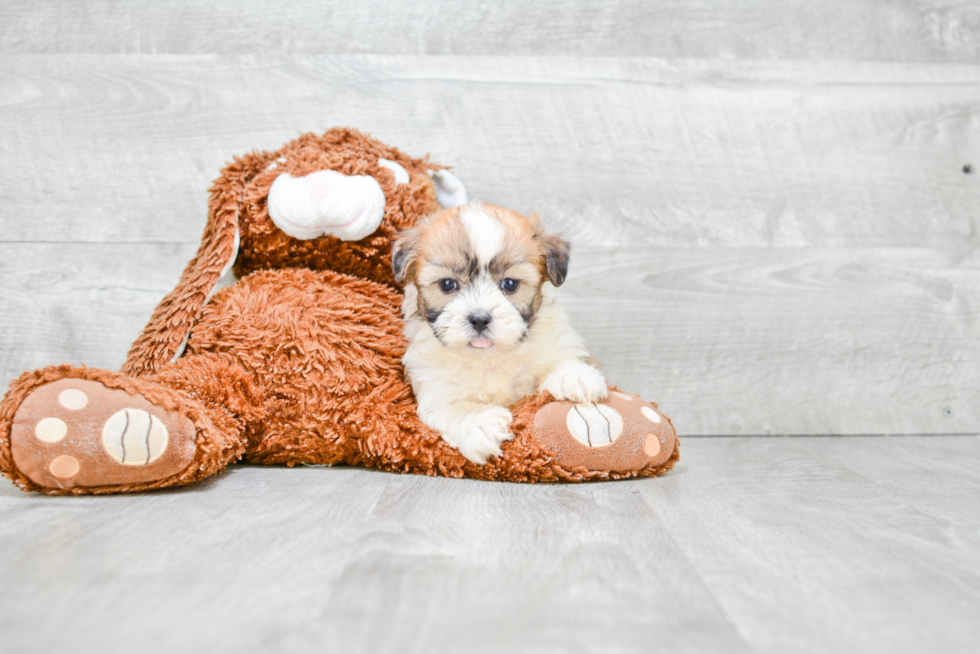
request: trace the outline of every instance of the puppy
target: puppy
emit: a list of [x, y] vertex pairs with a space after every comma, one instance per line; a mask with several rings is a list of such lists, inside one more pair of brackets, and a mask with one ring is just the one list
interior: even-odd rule
[[513, 418], [507, 407], [528, 394], [547, 389], [559, 400], [598, 402], [608, 396], [605, 377], [590, 364], [591, 356], [554, 299], [554, 288], [564, 283], [569, 261], [569, 245], [558, 237], [543, 233], [536, 213], [528, 218], [505, 208], [474, 202], [430, 215], [417, 226], [398, 235], [393, 244], [393, 270], [396, 281], [406, 288], [402, 310], [408, 347], [402, 361], [417, 400], [419, 418], [468, 459], [483, 465], [489, 456], [501, 454], [500, 444], [512, 437], [507, 427]]

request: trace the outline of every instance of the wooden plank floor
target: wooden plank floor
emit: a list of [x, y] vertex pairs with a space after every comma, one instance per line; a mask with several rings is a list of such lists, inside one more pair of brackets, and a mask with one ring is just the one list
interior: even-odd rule
[[972, 0], [855, 1], [541, 0], [393, 2], [0, 0], [0, 386], [26, 370], [63, 361], [116, 369], [158, 300], [172, 288], [204, 228], [207, 187], [230, 156], [338, 125], [354, 125], [406, 151], [454, 166], [472, 196], [540, 214], [574, 244], [563, 302], [613, 382], [658, 401], [679, 427], [685, 456], [665, 478], [615, 484], [533, 487], [397, 476], [352, 469], [234, 467], [214, 480], [187, 489], [132, 497], [58, 498], [28, 496], [0, 482], [0, 651], [647, 652], [975, 652], [980, 641], [980, 129], [980, 10]]
[[975, 652], [980, 632], [980, 443], [975, 437], [770, 438], [687, 439], [682, 466], [664, 478], [634, 482], [563, 486], [529, 486], [401, 476], [356, 469], [234, 467], [216, 479], [187, 489], [136, 496], [69, 498], [28, 497], [8, 485], [0, 486], [0, 588], [0, 628], [4, 651], [147, 652], [501, 652], [855, 652]]

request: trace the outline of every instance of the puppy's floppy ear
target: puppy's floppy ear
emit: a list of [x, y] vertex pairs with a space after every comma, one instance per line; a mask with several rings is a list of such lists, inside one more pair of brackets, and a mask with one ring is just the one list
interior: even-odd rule
[[540, 243], [543, 252], [547, 275], [552, 284], [557, 287], [563, 283], [566, 277], [570, 255], [570, 244], [557, 236], [544, 234], [536, 234], [535, 239]]
[[400, 233], [392, 242], [392, 269], [396, 283], [403, 285], [407, 282], [414, 280], [414, 265], [416, 258], [416, 248], [419, 238], [418, 228], [411, 228]]

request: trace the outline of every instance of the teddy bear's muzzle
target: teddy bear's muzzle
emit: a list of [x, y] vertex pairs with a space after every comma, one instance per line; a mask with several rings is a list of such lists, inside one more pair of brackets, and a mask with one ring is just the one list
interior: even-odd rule
[[384, 193], [376, 180], [369, 176], [350, 176], [329, 170], [321, 170], [296, 179], [284, 172], [273, 183], [268, 196], [269, 217], [277, 227], [291, 237], [307, 240], [330, 234], [346, 242], [359, 240], [374, 232], [382, 222], [386, 203]]

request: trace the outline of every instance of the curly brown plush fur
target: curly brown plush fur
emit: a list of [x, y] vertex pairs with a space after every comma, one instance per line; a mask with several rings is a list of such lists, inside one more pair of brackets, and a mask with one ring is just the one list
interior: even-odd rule
[[[233, 270], [241, 278], [256, 270], [295, 267], [335, 271], [392, 285], [390, 240], [393, 235], [439, 207], [427, 171], [443, 168], [425, 158], [413, 159], [353, 129], [337, 128], [320, 135], [305, 134], [273, 152], [255, 152], [233, 159], [210, 189], [208, 220], [198, 253], [186, 268], [176, 288], [165, 297], [132, 347], [121, 371], [135, 376], [154, 371], [172, 359], [195, 322], [208, 296], [234, 254], [236, 231], [241, 240]], [[385, 218], [376, 233], [354, 243], [327, 236], [304, 241], [287, 236], [270, 221], [266, 200], [273, 181], [284, 172], [297, 177], [319, 170], [332, 170], [350, 175], [370, 175], [377, 179], [386, 197]], [[392, 171], [378, 165], [379, 156], [401, 164], [412, 176], [408, 185], [396, 185]]]
[[[176, 288], [163, 299], [132, 348], [121, 373], [66, 366], [44, 368], [16, 379], [0, 406], [0, 469], [22, 488], [54, 494], [129, 492], [189, 483], [210, 476], [234, 460], [273, 465], [343, 464], [375, 467], [394, 472], [522, 482], [586, 481], [651, 476], [670, 469], [680, 455], [669, 420], [662, 421], [654, 454], [641, 454], [655, 434], [631, 434], [642, 463], [619, 469], [562, 465], [560, 455], [536, 436], [535, 415], [555, 399], [546, 393], [525, 398], [513, 407], [513, 439], [503, 445], [503, 455], [481, 466], [470, 462], [419, 421], [410, 386], [405, 380], [400, 360], [406, 347], [399, 312], [402, 295], [393, 285], [390, 238], [438, 207], [429, 173], [442, 167], [424, 159], [414, 159], [352, 129], [334, 129], [320, 136], [305, 134], [274, 152], [256, 152], [234, 159], [211, 188], [208, 221], [199, 251], [184, 272]], [[112, 388], [143, 398], [162, 411], [183, 414], [193, 423], [194, 455], [190, 464], [173, 474], [134, 483], [119, 483], [109, 474], [97, 484], [77, 485], [43, 468], [52, 456], [100, 457], [102, 432], [73, 419], [71, 410], [51, 404], [50, 414], [66, 422], [70, 437], [53, 443], [33, 435], [44, 406], [20, 410], [42, 386], [65, 378], [95, 381], [108, 391], [92, 401], [109, 402]], [[266, 197], [273, 182], [283, 171], [297, 177], [323, 169], [376, 178], [386, 198], [383, 223], [372, 235], [352, 243], [328, 236], [306, 241], [286, 236], [269, 219]], [[208, 298], [234, 255], [236, 239], [241, 243], [233, 269], [243, 279]], [[378, 165], [379, 156], [398, 163], [410, 173], [410, 183], [398, 184], [390, 170]]]

